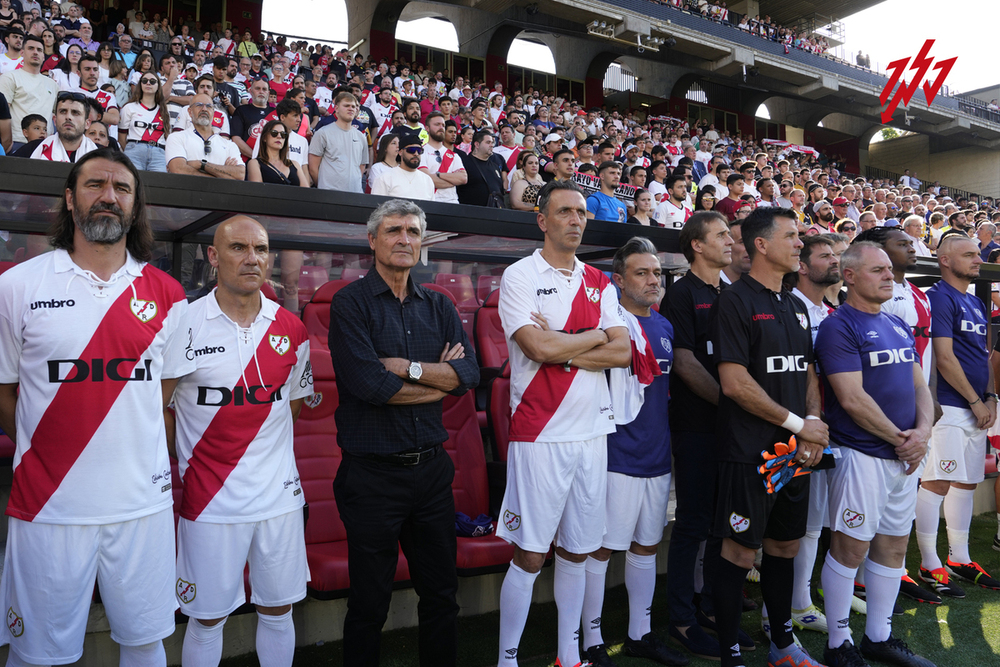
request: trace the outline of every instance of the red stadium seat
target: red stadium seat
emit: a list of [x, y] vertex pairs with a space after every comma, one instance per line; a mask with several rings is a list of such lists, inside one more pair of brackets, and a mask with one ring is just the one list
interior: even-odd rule
[[11, 268], [16, 265], [16, 262], [10, 261], [0, 261], [0, 275]]
[[[331, 366], [330, 373], [322, 370], [313, 353], [314, 395], [308, 398], [296, 423], [294, 444], [297, 465], [303, 490], [309, 506], [309, 519], [306, 526], [307, 557], [311, 575], [309, 595], [318, 599], [331, 599], [346, 596], [349, 588], [346, 531], [340, 518], [333, 491], [333, 482], [341, 460], [341, 451], [336, 442], [335, 412], [338, 404], [338, 393]], [[400, 551], [395, 580], [397, 586], [406, 586], [410, 578], [406, 559]]]
[[985, 460], [985, 474], [989, 475], [998, 473], [996, 454], [993, 452], [987, 452]]
[[477, 297], [480, 303], [485, 303], [488, 296], [499, 288], [501, 280], [501, 276], [495, 275], [481, 275], [478, 277], [477, 290]]
[[341, 277], [343, 280], [354, 281], [365, 277], [368, 270], [355, 268], [344, 268]]
[[299, 303], [303, 303], [309, 301], [317, 290], [323, 285], [329, 281], [329, 276], [326, 268], [310, 265], [304, 265], [301, 269], [298, 286], [298, 295]]
[[508, 358], [508, 351], [507, 344], [498, 312], [499, 291], [495, 290], [487, 296], [483, 306], [477, 312], [474, 319], [474, 335], [476, 342], [477, 357], [482, 368], [500, 368]]
[[427, 288], [426, 289], [444, 294], [448, 297], [457, 308], [458, 304], [455, 295], [451, 291], [444, 287], [433, 283], [423, 283], [422, 287]]
[[440, 273], [435, 276], [435, 284], [443, 287], [453, 294], [456, 305], [457, 305], [460, 311], [464, 309], [470, 309], [474, 310], [479, 305], [473, 285], [471, 276], [463, 274]]
[[302, 319], [308, 332], [313, 356], [314, 376], [317, 366], [329, 367], [332, 378], [332, 364], [330, 358], [328, 346], [328, 337], [330, 321], [330, 303], [335, 293], [351, 282], [347, 280], [334, 280], [324, 284], [314, 293], [311, 300], [304, 307], [302, 311]]
[[[449, 396], [444, 399], [442, 420], [450, 436], [443, 446], [453, 460], [455, 467], [455, 477], [452, 485], [456, 511], [464, 513], [473, 518], [489, 512], [489, 491], [484, 451], [472, 392], [467, 392], [459, 397]], [[485, 573], [504, 571], [513, 555], [513, 546], [491, 534], [483, 537], [457, 537], [457, 570], [460, 576], [474, 576]]]
[[509, 433], [511, 417], [510, 400], [510, 366], [505, 362], [498, 376], [491, 382], [489, 394], [487, 401], [487, 412], [490, 430], [493, 435], [493, 458], [497, 461], [506, 461], [509, 442]]
[[277, 303], [278, 299], [277, 295], [274, 289], [268, 282], [264, 282], [261, 288], [261, 290], [265, 297], [270, 300]]

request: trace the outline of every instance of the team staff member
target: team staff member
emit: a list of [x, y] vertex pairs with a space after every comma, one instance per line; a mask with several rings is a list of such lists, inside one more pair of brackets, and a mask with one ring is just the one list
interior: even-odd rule
[[375, 259], [375, 270], [336, 293], [331, 305], [330, 347], [341, 401], [336, 413], [338, 443], [344, 454], [333, 488], [347, 535], [350, 590], [344, 628], [344, 664], [372, 667], [378, 666], [381, 632], [387, 616], [400, 545], [407, 558], [419, 598], [419, 657], [422, 667], [455, 666], [457, 658], [456, 542], [452, 488], [455, 467], [441, 445], [449, 437], [442, 423], [442, 399], [449, 394], [458, 396], [479, 383], [479, 372], [475, 357], [463, 354], [468, 345], [457, 311], [446, 297], [415, 284], [409, 273], [418, 260], [427, 222], [423, 211], [413, 202], [391, 199], [374, 210], [368, 221], [368, 237]]
[[613, 551], [625, 551], [625, 578], [629, 604], [629, 623], [623, 651], [627, 656], [648, 658], [665, 665], [687, 665], [690, 659], [667, 646], [651, 630], [650, 614], [656, 582], [656, 551], [663, 536], [671, 479], [671, 437], [668, 422], [669, 379], [673, 358], [673, 328], [668, 320], [650, 308], [660, 299], [661, 269], [655, 246], [645, 237], [633, 237], [617, 251], [613, 260], [613, 279], [621, 290], [620, 303], [628, 320], [636, 353], [630, 369], [612, 369], [611, 387], [625, 386], [622, 398], [612, 395], [621, 411], [624, 398], [634, 395], [633, 387], [643, 394], [642, 406], [631, 422], [617, 425], [615, 432], [608, 435], [608, 460], [605, 533], [602, 546], [586, 560], [586, 592], [583, 609], [583, 635], [584, 657], [595, 667], [613, 667], [614, 663], [608, 655], [601, 631], [601, 621], [608, 563]]
[[[893, 296], [892, 261], [876, 243], [856, 242], [842, 255], [844, 281], [848, 289], [846, 302], [822, 323], [815, 347], [824, 381], [825, 412], [838, 465], [828, 472], [831, 542], [821, 576], [828, 618], [838, 619], [830, 629], [824, 662], [830, 667], [859, 667], [867, 658], [908, 667], [933, 667], [933, 663], [912, 653], [905, 643], [891, 634], [892, 612], [900, 584], [910, 528], [915, 515], [918, 468], [926, 452], [933, 418], [933, 403], [919, 364], [912, 334], [903, 319], [883, 312], [880, 307]], [[857, 569], [864, 560], [867, 607], [865, 634], [859, 651], [853, 643], [848, 623]]]
[[[179, 522], [176, 596], [189, 619], [182, 651], [183, 665], [208, 667], [220, 663], [223, 646], [223, 629], [227, 616], [245, 602], [243, 569], [249, 560], [253, 602], [257, 608], [256, 650], [262, 665], [291, 667], [296, 641], [290, 606], [305, 597], [308, 577], [302, 509], [304, 502], [293, 450], [292, 426], [312, 388], [308, 335], [300, 319], [261, 295], [260, 288], [268, 274], [268, 233], [252, 218], [236, 216], [218, 227], [207, 259], [218, 272], [218, 287], [192, 305], [189, 316], [191, 335], [188, 350], [198, 369], [183, 378], [175, 391], [176, 451], [183, 488]], [[169, 434], [174, 433], [172, 413], [165, 412]]]
[[783, 659], [798, 667], [818, 665], [792, 641], [791, 598], [794, 571], [793, 560], [807, 523], [809, 478], [805, 475], [795, 478], [774, 494], [767, 494], [757, 469], [762, 452], [795, 435], [798, 442], [796, 461], [805, 468], [817, 464], [828, 441], [827, 426], [819, 419], [820, 407], [818, 379], [815, 368], [807, 307], [781, 286], [784, 274], [798, 269], [801, 243], [793, 211], [772, 207], [756, 210], [742, 222], [743, 241], [751, 262], [750, 272], [720, 295], [715, 307], [712, 333], [722, 392], [719, 409], [719, 472], [714, 534], [723, 540], [713, 591], [723, 667], [743, 667], [738, 640], [743, 585], [758, 548], [762, 546], [761, 585], [771, 624], [771, 647], [767, 661], [772, 665]]
[[530, 606], [533, 585], [551, 544], [556, 541], [554, 592], [558, 610], [558, 655], [561, 665], [577, 665], [580, 661], [578, 637], [586, 585], [585, 560], [602, 545], [604, 534], [607, 467], [606, 437], [616, 426], [604, 369], [630, 366], [631, 340], [620, 314], [616, 289], [602, 272], [581, 262], [575, 255], [587, 223], [587, 210], [582, 191], [572, 182], [552, 181], [539, 192], [537, 223], [546, 237], [542, 249], [506, 268], [500, 288], [499, 311], [510, 353], [512, 411], [506, 487], [497, 535], [516, 546], [500, 595], [499, 666], [516, 667], [518, 646]]
[[[718, 558], [719, 542], [711, 538], [716, 472], [716, 416], [720, 390], [710, 331], [711, 309], [724, 285], [719, 274], [731, 261], [733, 241], [723, 215], [708, 211], [694, 213], [680, 232], [680, 248], [692, 267], [685, 275], [671, 284], [661, 307], [674, 328], [674, 374], [677, 379], [671, 386], [670, 426], [675, 472], [674, 479], [677, 507], [668, 553], [667, 592], [670, 620], [669, 634], [694, 655], [710, 659], [719, 659], [719, 640], [705, 632], [696, 621], [694, 575], [700, 544], [707, 539], [706, 551], [709, 571]], [[711, 617], [713, 611], [703, 608], [711, 603], [711, 576], [706, 576], [701, 593], [703, 610]]]
[[[932, 331], [937, 374], [937, 398], [943, 414], [933, 428], [931, 445], [918, 496], [916, 519], [917, 542], [921, 552], [920, 576], [943, 596], [964, 597], [964, 592], [948, 580], [950, 575], [989, 589], [1000, 589], [1000, 583], [972, 561], [968, 551], [968, 534], [972, 516], [974, 489], [984, 478], [986, 431], [996, 420], [997, 396], [987, 391], [993, 387], [992, 370], [988, 362], [987, 321], [982, 301], [967, 292], [969, 286], [979, 275], [981, 260], [977, 241], [960, 235], [942, 237], [937, 250], [942, 278], [928, 292], [935, 321]], [[939, 514], [942, 502], [947, 523], [949, 555], [946, 563], [942, 566], [936, 548]]]
[[19, 264], [0, 277], [0, 426], [17, 444], [11, 494], [6, 513], [10, 517], [0, 596], [8, 624], [2, 640], [11, 644], [9, 665], [74, 663], [80, 658], [96, 578], [114, 639], [121, 647], [121, 664], [130, 667], [164, 667], [167, 661], [161, 641], [175, 630], [174, 538], [170, 470], [162, 414], [179, 378], [195, 369], [184, 353], [188, 338], [185, 293], [177, 281], [149, 264], [153, 239], [139, 175], [124, 153], [102, 148], [79, 159], [69, 173], [64, 201], [49, 237], [56, 250]]

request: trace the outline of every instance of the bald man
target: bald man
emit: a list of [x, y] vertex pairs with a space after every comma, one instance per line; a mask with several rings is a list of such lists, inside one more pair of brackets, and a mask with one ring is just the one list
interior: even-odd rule
[[188, 356], [198, 368], [179, 382], [174, 399], [176, 418], [167, 414], [168, 443], [175, 447], [183, 488], [179, 520], [176, 595], [183, 612], [189, 617], [181, 658], [184, 666], [217, 666], [221, 658], [223, 626], [227, 617], [245, 601], [243, 570], [249, 560], [253, 602], [257, 611], [256, 650], [262, 667], [290, 667], [296, 643], [290, 605], [305, 597], [308, 574], [304, 538], [303, 495], [293, 453], [293, 424], [313, 386], [306, 328], [296, 316], [264, 297], [260, 289], [269, 273], [267, 232], [256, 220], [239, 215], [220, 225], [206, 254], [218, 273], [218, 287], [191, 305]]
[[205, 94], [199, 94], [194, 96], [185, 113], [189, 113], [193, 126], [186, 130], [173, 132], [167, 139], [165, 150], [165, 157], [168, 172], [172, 173], [242, 181], [245, 177], [245, 166], [242, 160], [239, 147], [228, 138], [215, 133], [212, 125], [215, 109], [213, 99]]

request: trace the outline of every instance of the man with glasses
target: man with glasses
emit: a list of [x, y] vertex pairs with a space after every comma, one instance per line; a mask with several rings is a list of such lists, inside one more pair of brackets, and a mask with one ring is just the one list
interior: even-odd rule
[[43, 41], [39, 38], [30, 35], [25, 37], [22, 50], [24, 59], [21, 68], [6, 73], [0, 76], [0, 93], [8, 103], [11, 117], [12, 143], [11, 150], [17, 150], [26, 142], [21, 126], [22, 118], [35, 113], [47, 119], [53, 111], [59, 89], [58, 84], [51, 78], [42, 74], [40, 70], [45, 57]]
[[399, 165], [382, 174], [372, 185], [372, 194], [377, 195], [416, 200], [433, 200], [435, 196], [435, 184], [430, 175], [420, 168], [424, 150], [418, 138], [413, 136], [400, 137], [399, 144]]
[[126, 34], [119, 36], [118, 43], [119, 56], [129, 69], [133, 67], [138, 54], [132, 51], [133, 40], [131, 36]]
[[194, 97], [187, 110], [194, 125], [193, 129], [171, 133], [166, 142], [165, 156], [168, 172], [173, 173], [243, 181], [245, 176], [245, 167], [240, 158], [240, 150], [233, 141], [214, 132], [212, 124], [215, 109], [211, 96], [200, 94]]
[[245, 88], [249, 88], [249, 83], [251, 80], [249, 76], [251, 65], [251, 59], [248, 57], [240, 57], [238, 65], [238, 71], [234, 74], [233, 79]]
[[444, 115], [439, 112], [433, 112], [427, 115], [425, 123], [428, 134], [428, 140], [424, 147], [419, 169], [430, 176], [435, 188], [433, 200], [454, 203], [459, 203], [457, 187], [468, 182], [468, 175], [463, 161], [455, 152], [447, 148], [444, 144], [446, 128]]

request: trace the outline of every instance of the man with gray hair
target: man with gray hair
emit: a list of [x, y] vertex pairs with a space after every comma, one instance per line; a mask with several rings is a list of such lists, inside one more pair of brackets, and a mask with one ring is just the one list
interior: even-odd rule
[[981, 252], [981, 258], [985, 263], [988, 259], [990, 254], [993, 250], [1000, 249], [1000, 245], [994, 242], [993, 238], [996, 233], [997, 229], [996, 225], [990, 222], [984, 222], [976, 229], [976, 236], [980, 244]]
[[343, 458], [334, 483], [336, 501], [347, 533], [350, 586], [344, 629], [344, 663], [348, 665], [378, 665], [381, 631], [387, 616], [400, 545], [407, 558], [419, 598], [419, 656], [422, 667], [455, 666], [457, 658], [457, 592], [455, 514], [451, 485], [455, 467], [441, 445], [449, 438], [442, 422], [442, 398], [461, 395], [478, 384], [479, 372], [474, 355], [464, 355], [469, 345], [456, 309], [445, 296], [414, 283], [409, 271], [417, 264], [426, 227], [425, 213], [413, 202], [391, 199], [375, 209], [368, 221], [368, 240], [374, 256], [374, 267], [364, 279], [344, 287], [332, 299], [329, 340], [340, 400], [336, 419]]

